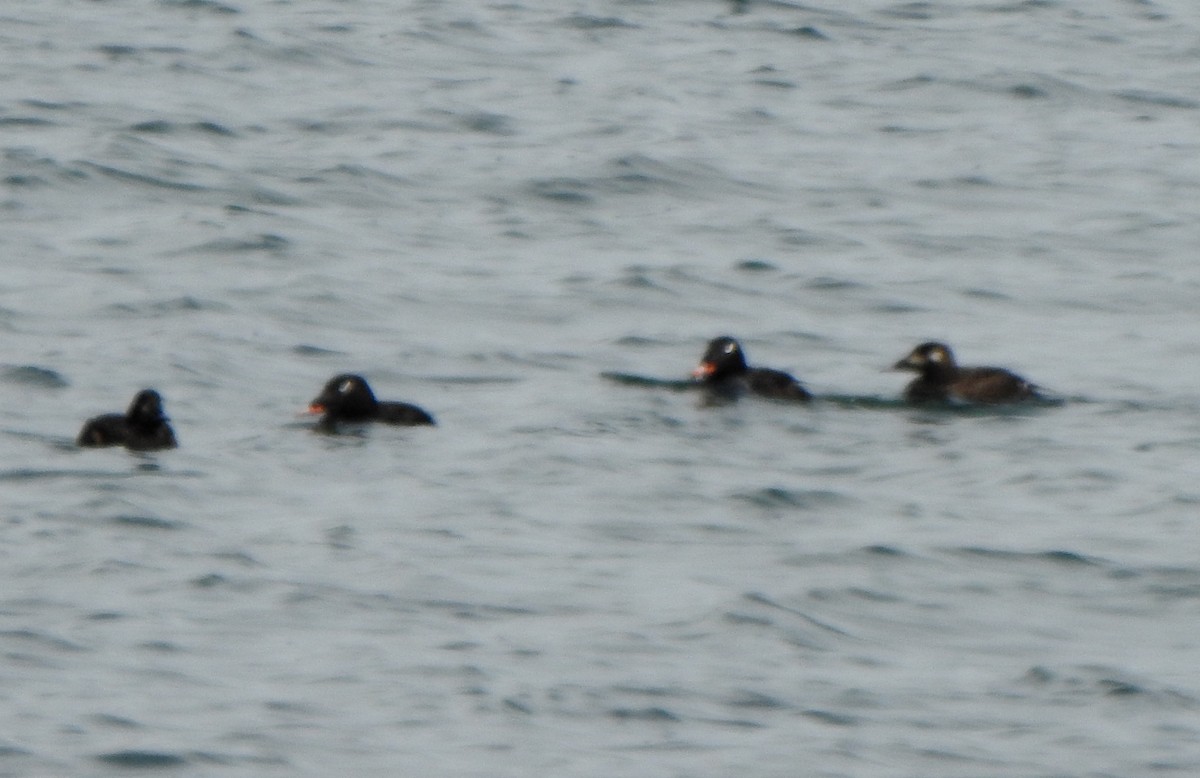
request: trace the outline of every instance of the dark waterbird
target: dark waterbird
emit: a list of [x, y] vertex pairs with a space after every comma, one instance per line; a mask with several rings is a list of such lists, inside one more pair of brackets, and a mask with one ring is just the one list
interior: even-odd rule
[[85, 423], [76, 441], [78, 446], [89, 447], [124, 446], [129, 449], [143, 451], [175, 448], [178, 444], [168, 419], [164, 414], [161, 395], [151, 388], [138, 392], [125, 414], [113, 413], [93, 417]]
[[894, 365], [892, 369], [913, 371], [919, 374], [904, 390], [904, 399], [911, 403], [963, 403], [1000, 404], [1042, 399], [1035, 385], [1004, 368], [984, 366], [974, 367], [962, 367], [957, 364], [949, 347], [941, 342], [926, 342], [919, 345], [909, 354]]
[[350, 423], [376, 421], [388, 424], [408, 426], [432, 425], [436, 422], [429, 413], [415, 405], [403, 402], [381, 401], [377, 399], [364, 378], [353, 374], [340, 374], [329, 380], [320, 393], [310, 404], [307, 412], [322, 415], [317, 428], [332, 432], [340, 421]]
[[736, 339], [728, 336], [721, 336], [710, 341], [700, 362], [693, 372], [693, 376], [717, 398], [732, 399], [748, 393], [772, 399], [805, 402], [811, 399], [811, 395], [796, 378], [786, 372], [774, 369], [748, 366], [743, 349]]

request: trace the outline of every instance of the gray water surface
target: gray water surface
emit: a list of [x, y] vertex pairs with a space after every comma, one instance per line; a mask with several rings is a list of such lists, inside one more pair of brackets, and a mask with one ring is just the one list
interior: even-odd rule
[[[81, 2], [24, 0], [0, 10], [2, 202], [0, 320], [0, 775], [712, 776], [1193, 776], [1200, 770], [1200, 556], [1198, 279], [1200, 176], [1200, 10], [1185, 2], [794, 3], [786, 2]], [[951, 342], [963, 363], [1005, 364], [1062, 401], [1012, 410], [908, 409], [896, 401], [908, 376], [883, 369], [931, 337]], [[754, 363], [794, 371], [819, 398], [809, 408], [754, 401], [706, 408], [694, 394], [610, 376], [683, 379], [713, 335], [738, 335]], [[363, 372], [382, 398], [415, 401], [438, 417], [437, 428], [369, 428], [318, 436], [300, 413], [333, 373]], [[162, 391], [182, 447], [155, 455], [73, 448], [83, 419], [122, 408], [145, 385]]]

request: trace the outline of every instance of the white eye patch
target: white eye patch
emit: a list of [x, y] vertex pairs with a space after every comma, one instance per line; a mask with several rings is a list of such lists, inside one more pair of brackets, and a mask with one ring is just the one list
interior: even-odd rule
[[733, 353], [737, 348], [736, 344], [732, 343], [727, 343], [723, 349], [724, 353]]
[[354, 382], [350, 379], [343, 381], [339, 386], [337, 391], [341, 394], [345, 394], [349, 392], [353, 388]]
[[946, 355], [944, 351], [940, 349], [936, 349], [931, 351], [929, 355], [929, 359], [934, 362], [939, 363], [946, 361]]

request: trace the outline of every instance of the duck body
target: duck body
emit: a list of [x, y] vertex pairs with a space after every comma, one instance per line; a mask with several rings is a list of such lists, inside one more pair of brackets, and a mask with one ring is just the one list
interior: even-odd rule
[[76, 440], [76, 444], [81, 447], [123, 446], [131, 450], [146, 451], [176, 448], [178, 444], [173, 431], [164, 412], [161, 395], [152, 388], [138, 392], [125, 414], [114, 413], [97, 416], [86, 421]]
[[355, 374], [340, 374], [329, 380], [317, 397], [312, 400], [308, 409], [310, 413], [323, 414], [317, 427], [329, 431], [334, 430], [339, 422], [355, 423], [376, 421], [387, 424], [403, 426], [432, 425], [436, 423], [431, 414], [411, 403], [378, 400], [363, 377]]
[[919, 345], [909, 354], [894, 365], [892, 369], [918, 372], [919, 376], [908, 384], [904, 391], [904, 399], [913, 404], [944, 403], [1004, 404], [1041, 399], [1037, 386], [1005, 368], [987, 366], [965, 367], [958, 365], [950, 348], [943, 343], [931, 341]]
[[733, 400], [745, 393], [771, 399], [798, 402], [808, 402], [813, 397], [796, 378], [786, 372], [769, 368], [751, 367], [747, 364], [744, 352], [736, 339], [728, 336], [722, 336], [711, 340], [692, 376], [716, 399]]

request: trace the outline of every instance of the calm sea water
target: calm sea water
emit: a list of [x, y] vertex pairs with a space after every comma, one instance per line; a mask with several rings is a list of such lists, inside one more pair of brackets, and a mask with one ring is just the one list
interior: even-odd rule
[[[1200, 770], [1200, 485], [1200, 350], [1195, 323], [1200, 235], [1200, 10], [1185, 2], [505, 2], [22, 1], [0, 9], [0, 151], [3, 155], [0, 302], [0, 775], [730, 776], [1193, 776]], [[1005, 364], [1062, 397], [1062, 405], [990, 412], [909, 410], [895, 400], [908, 377], [882, 369], [930, 337], [949, 341], [965, 363]], [[605, 379], [611, 373], [670, 379], [686, 376], [711, 336], [738, 335], [753, 362], [795, 371], [821, 399], [805, 408], [750, 401], [711, 409], [686, 392]], [[317, 436], [298, 413], [334, 372], [363, 372], [381, 397], [419, 402], [440, 426]], [[159, 454], [75, 450], [71, 441], [85, 417], [122, 408], [145, 385], [164, 393], [182, 448]]]

